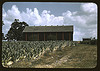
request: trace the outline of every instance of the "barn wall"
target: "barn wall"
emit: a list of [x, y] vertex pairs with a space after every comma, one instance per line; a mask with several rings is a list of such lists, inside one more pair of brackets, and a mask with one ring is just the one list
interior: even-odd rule
[[43, 41], [44, 39], [44, 35], [46, 34], [42, 33], [39, 33], [39, 41]]
[[64, 36], [65, 41], [66, 40], [69, 40], [69, 31], [67, 34], [65, 31]]
[[29, 41], [40, 41], [53, 40], [71, 40], [72, 42], [73, 38], [73, 32], [49, 32], [45, 33], [43, 32], [39, 33], [37, 32], [35, 33], [24, 33], [23, 36], [24, 40]]
[[62, 40], [62, 32], [58, 33], [57, 34], [57, 40]]
[[32, 33], [27, 33], [27, 39], [28, 41], [32, 41], [33, 39], [32, 40], [33, 36]]
[[71, 32], [71, 39], [73, 42], [73, 32]]

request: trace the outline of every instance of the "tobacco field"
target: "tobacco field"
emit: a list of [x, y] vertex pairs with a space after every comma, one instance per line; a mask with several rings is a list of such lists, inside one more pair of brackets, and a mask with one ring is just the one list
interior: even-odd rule
[[[96, 45], [92, 45], [80, 44], [78, 42], [70, 41], [8, 41], [10, 42], [6, 41], [3, 41], [2, 44], [2, 63], [3, 67], [13, 67], [17, 68], [15, 67], [24, 68], [22, 67], [27, 68], [27, 67], [30, 68], [82, 68], [80, 67], [85, 68], [83, 67], [87, 68], [87, 67], [91, 68], [96, 66], [97, 56], [97, 47]], [[91, 61], [90, 64], [90, 65], [86, 66], [88, 65], [83, 64], [83, 66], [79, 63], [85, 63], [86, 60], [87, 62]], [[90, 66], [91, 64], [93, 66]], [[92, 59], [87, 59], [90, 58]]]

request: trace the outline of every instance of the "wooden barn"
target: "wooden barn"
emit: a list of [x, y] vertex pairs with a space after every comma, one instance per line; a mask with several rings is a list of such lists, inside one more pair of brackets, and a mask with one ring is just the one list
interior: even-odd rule
[[73, 41], [73, 26], [26, 26], [24, 30], [23, 31], [24, 40], [27, 41], [40, 41], [53, 40], [68, 40]]

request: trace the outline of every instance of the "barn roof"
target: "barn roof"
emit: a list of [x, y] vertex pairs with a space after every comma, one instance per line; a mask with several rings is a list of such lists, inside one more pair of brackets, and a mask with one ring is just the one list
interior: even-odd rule
[[73, 26], [26, 26], [24, 30], [22, 31], [25, 32], [73, 32]]

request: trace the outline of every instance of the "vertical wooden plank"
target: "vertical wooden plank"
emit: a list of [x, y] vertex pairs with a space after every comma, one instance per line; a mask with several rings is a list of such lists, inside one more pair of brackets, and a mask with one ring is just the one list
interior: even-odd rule
[[56, 33], [56, 41], [57, 39], [57, 31]]
[[33, 39], [33, 32], [32, 34], [32, 41]]
[[44, 33], [44, 42], [45, 40], [45, 31]]
[[71, 32], [70, 35], [70, 40], [74, 41], [73, 40], [73, 32]]
[[51, 37], [51, 33], [50, 31], [50, 36], [49, 40], [53, 39]]
[[62, 34], [62, 41], [63, 39], [63, 32]]
[[63, 41], [64, 39], [64, 31], [63, 33]]
[[27, 40], [27, 32], [26, 34], [26, 42]]
[[64, 40], [64, 33], [62, 31], [62, 40]]
[[39, 31], [38, 33], [38, 41], [39, 39]]
[[73, 31], [71, 34], [72, 42], [73, 40]]

